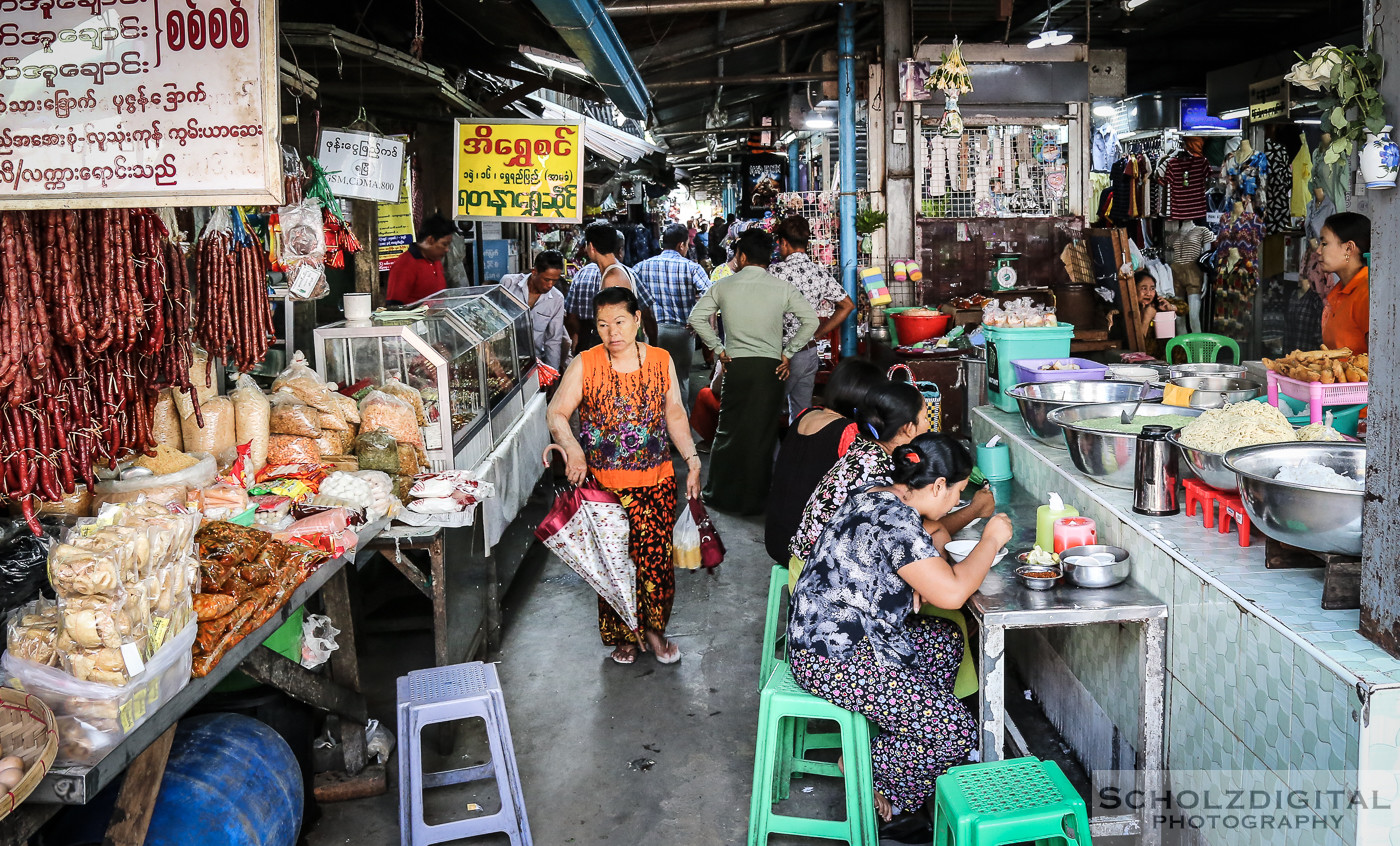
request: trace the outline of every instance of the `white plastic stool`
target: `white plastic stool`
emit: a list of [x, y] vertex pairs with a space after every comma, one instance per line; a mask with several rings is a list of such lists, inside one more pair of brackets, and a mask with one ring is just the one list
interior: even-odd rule
[[[399, 749], [400, 825], [402, 846], [422, 846], [503, 831], [513, 846], [533, 846], [500, 684], [494, 666], [473, 662], [415, 671], [397, 679]], [[427, 725], [479, 717], [485, 724], [491, 757], [485, 764], [437, 773], [423, 774], [421, 762], [422, 732]], [[471, 782], [495, 777], [502, 807], [494, 814], [430, 825], [425, 822], [423, 812], [423, 789]]]

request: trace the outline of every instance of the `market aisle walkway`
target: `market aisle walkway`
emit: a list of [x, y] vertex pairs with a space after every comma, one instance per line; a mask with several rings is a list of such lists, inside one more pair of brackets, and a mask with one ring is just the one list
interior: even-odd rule
[[596, 632], [596, 594], [556, 558], [551, 557], [540, 582], [518, 611], [504, 639], [500, 667], [535, 840], [539, 844], [653, 843], [722, 846], [743, 842], [746, 835], [757, 708], [755, 683], [770, 561], [762, 549], [762, 523], [714, 516], [730, 553], [716, 574], [680, 571], [670, 634], [685, 653], [679, 665], [663, 666], [648, 654], [627, 668], [610, 662]]

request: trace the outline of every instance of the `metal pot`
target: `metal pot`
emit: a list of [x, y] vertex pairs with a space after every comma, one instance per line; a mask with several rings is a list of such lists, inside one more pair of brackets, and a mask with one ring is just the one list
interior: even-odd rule
[[[1131, 569], [1129, 554], [1125, 549], [1108, 545], [1085, 545], [1065, 549], [1061, 554], [1061, 565], [1064, 576], [1071, 584], [1086, 588], [1102, 588], [1117, 585], [1128, 578]], [[1089, 556], [1108, 555], [1113, 557], [1112, 563], [1089, 562]]]
[[1063, 449], [1065, 442], [1060, 426], [1049, 421], [1048, 414], [1054, 410], [1078, 404], [1130, 401], [1135, 401], [1141, 391], [1145, 390], [1147, 399], [1160, 399], [1161, 389], [1130, 381], [1094, 380], [1067, 380], [1065, 381], [1019, 384], [1006, 393], [1017, 401], [1024, 424], [1031, 435], [1047, 445]]
[[[1105, 485], [1131, 490], [1134, 484], [1137, 432], [1102, 431], [1077, 425], [1082, 421], [1119, 417], [1120, 412], [1133, 410], [1134, 401], [1070, 406], [1050, 412], [1048, 419], [1062, 427], [1064, 438], [1075, 466], [1083, 474]], [[1135, 419], [1147, 423], [1152, 422], [1147, 418], [1171, 415], [1194, 417], [1204, 413], [1202, 409], [1182, 408], [1153, 403], [1142, 403]]]
[[1182, 463], [1189, 473], [1193, 474], [1211, 488], [1226, 492], [1234, 492], [1239, 489], [1236, 475], [1234, 471], [1224, 465], [1224, 453], [1215, 453], [1183, 445], [1179, 439], [1179, 431], [1174, 431], [1166, 437], [1181, 453]]
[[1242, 447], [1226, 452], [1224, 464], [1236, 473], [1241, 499], [1253, 526], [1277, 541], [1317, 552], [1359, 556], [1361, 552], [1364, 491], [1350, 491], [1302, 485], [1275, 479], [1280, 467], [1316, 463], [1353, 478], [1364, 479], [1366, 471], [1366, 445], [1337, 442], [1293, 442]]
[[1264, 385], [1256, 381], [1236, 376], [1181, 376], [1170, 378], [1170, 384], [1195, 390], [1190, 399], [1190, 407], [1204, 409], [1219, 408], [1226, 404], [1251, 400], [1260, 396], [1264, 389]]
[[1241, 365], [1214, 363], [1189, 364], [1177, 364], [1168, 366], [1168, 378], [1206, 376], [1244, 376], [1248, 370]]

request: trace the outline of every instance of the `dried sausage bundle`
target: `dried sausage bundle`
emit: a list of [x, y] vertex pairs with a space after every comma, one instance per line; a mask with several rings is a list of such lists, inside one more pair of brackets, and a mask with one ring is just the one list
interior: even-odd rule
[[266, 284], [267, 255], [235, 208], [232, 215], [222, 206], [211, 219], [195, 249], [195, 274], [199, 280], [194, 339], [211, 354], [247, 373], [264, 358], [274, 331]]

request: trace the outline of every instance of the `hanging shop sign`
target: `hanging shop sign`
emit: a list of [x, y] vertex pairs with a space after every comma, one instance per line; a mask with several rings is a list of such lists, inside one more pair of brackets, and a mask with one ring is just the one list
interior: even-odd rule
[[1251, 123], [1258, 123], [1288, 119], [1291, 108], [1289, 84], [1280, 76], [1271, 79], [1253, 83], [1249, 87], [1249, 118]]
[[492, 220], [502, 222], [582, 222], [581, 194], [584, 163], [583, 123], [519, 120], [456, 121], [456, 125], [454, 165], [456, 176], [456, 219], [461, 220]]
[[741, 214], [746, 217], [758, 217], [769, 211], [774, 210], [778, 195], [785, 190], [787, 164], [785, 157], [772, 154], [745, 155], [740, 159], [743, 184], [743, 198], [741, 202]]
[[142, 0], [3, 0], [0, 4], [0, 209], [47, 208], [60, 204], [70, 208], [251, 204], [280, 204], [283, 191], [279, 128], [276, 7], [273, 0], [192, 0], [174, 5]]
[[[412, 175], [408, 156], [403, 156], [401, 190], [396, 202], [380, 203], [377, 207], [377, 243], [379, 270], [385, 272], [389, 271], [394, 261], [407, 250], [414, 240], [415, 230], [412, 206]], [[393, 136], [405, 142], [408, 136]]]
[[404, 140], [361, 131], [328, 129], [322, 131], [317, 156], [325, 171], [333, 194], [338, 197], [386, 203], [396, 203], [400, 197], [406, 145]]

